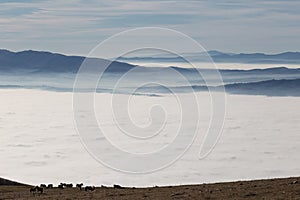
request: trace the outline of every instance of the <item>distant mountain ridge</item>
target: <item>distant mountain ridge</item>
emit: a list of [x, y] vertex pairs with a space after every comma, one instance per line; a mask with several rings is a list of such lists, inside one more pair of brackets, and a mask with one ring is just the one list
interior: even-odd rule
[[[44, 90], [58, 92], [72, 92], [76, 77], [76, 73], [84, 60], [91, 61], [92, 68], [106, 66], [111, 63], [105, 74], [101, 78], [101, 83], [97, 88], [96, 92], [103, 93], [113, 93], [116, 85], [124, 78], [123, 82], [115, 92], [125, 94], [131, 91], [134, 87], [139, 86], [145, 82], [158, 82], [163, 81], [169, 84], [173, 91], [180, 93], [190, 91], [190, 83], [195, 91], [206, 91], [208, 87], [217, 90], [224, 85], [226, 92], [240, 94], [280, 96], [300, 96], [300, 68], [277, 67], [262, 69], [252, 69], [248, 70], [242, 69], [222, 69], [218, 70], [222, 78], [220, 83], [215, 75], [217, 69], [205, 68], [198, 69], [192, 68], [180, 68], [180, 62], [177, 66], [161, 67], [145, 67], [128, 64], [123, 62], [111, 61], [99, 58], [87, 58], [80, 56], [69, 56], [47, 52], [31, 51], [13, 52], [6, 50], [0, 50], [0, 89], [27, 89]], [[155, 95], [168, 92], [164, 88], [154, 87], [143, 87], [147, 95]], [[297, 58], [298, 53], [292, 56], [289, 52], [276, 55], [282, 58]], [[214, 51], [209, 53], [215, 56], [237, 56], [232, 54], [225, 55], [221, 52]], [[83, 84], [80, 91], [85, 92], [94, 91], [94, 89]], [[92, 74], [86, 73], [86, 77], [87, 83], [95, 72], [91, 70]], [[172, 73], [174, 70], [180, 73], [184, 79], [177, 79], [176, 73]], [[264, 57], [264, 54], [254, 54], [253, 57]], [[134, 68], [132, 72], [125, 75], [125, 73]], [[240, 56], [249, 57], [249, 55], [238, 54]]]
[[[225, 75], [229, 73], [232, 74], [236, 73], [237, 74], [244, 74], [242, 75], [249, 74], [267, 74], [300, 74], [300, 68], [296, 68], [278, 67], [271, 67], [273, 68], [257, 69], [222, 69], [218, 70], [222, 75], [224, 74]], [[181, 73], [196, 73], [198, 70], [199, 72], [206, 71], [212, 71], [215, 69], [203, 69], [189, 68], [185, 68], [175, 67], [173, 66], [169, 68], [171, 68]]]
[[[139, 92], [129, 93], [125, 91], [119, 90], [114, 90], [110, 88], [96, 88], [95, 92], [99, 93], [129, 94], [137, 95], [150, 96], [154, 96], [159, 97], [163, 94], [167, 94], [171, 92], [182, 93], [190, 92], [192, 88], [196, 92], [209, 91], [207, 90], [216, 91], [224, 91], [221, 89], [225, 88], [225, 91], [232, 94], [256, 95], [275, 96], [289, 96], [300, 97], [300, 92], [299, 88], [300, 84], [300, 79], [281, 79], [279, 80], [273, 79], [269, 80], [255, 82], [235, 83], [214, 86], [198, 85], [175, 86], [171, 86], [167, 88], [160, 86], [150, 86], [144, 87], [139, 89]], [[7, 85], [0, 85], [0, 89], [35, 89], [48, 91], [61, 92], [72, 92], [74, 88], [70, 87], [68, 88], [45, 86], [39, 86]], [[82, 92], [94, 92], [94, 91], [94, 89], [88, 89], [82, 90]], [[1, 178], [0, 180], [0, 186], [1, 184]], [[133, 90], [128, 90], [131, 92]]]
[[205, 62], [209, 61], [208, 54], [214, 62], [223, 63], [240, 63], [259, 64], [257, 63], [266, 64], [300, 64], [300, 52], [285, 52], [277, 54], [252, 53], [241, 53], [237, 54], [233, 53], [225, 53], [218, 51], [215, 50], [206, 52], [198, 53], [183, 53], [182, 57], [175, 55], [162, 55], [154, 57], [155, 56], [141, 57], [122, 57], [118, 60], [125, 61], [150, 61], [155, 62], [153, 61], [166, 62], [185, 62], [185, 59], [201, 62]]
[[[25, 72], [36, 73], [45, 73], [49, 72], [64, 73], [76, 73], [84, 60], [89, 59], [96, 66], [106, 66], [110, 64], [107, 70], [109, 72], [125, 72], [137, 66], [126, 63], [134, 60], [143, 61], [168, 62], [186, 62], [182, 57], [164, 57], [164, 55], [156, 57], [129, 57], [127, 58], [121, 57], [116, 61], [111, 62], [111, 61], [99, 58], [88, 58], [81, 56], [68, 56], [60, 54], [42, 51], [36, 51], [30, 50], [18, 52], [13, 52], [6, 50], [0, 50], [0, 72], [5, 73]], [[209, 51], [211, 58], [216, 62], [229, 62], [252, 63], [280, 63], [284, 64], [291, 63], [300, 64], [300, 52], [287, 52], [279, 54], [269, 55], [260, 53], [250, 54], [239, 54], [223, 53], [219, 51]], [[283, 68], [275, 68], [267, 70], [261, 70], [260, 73], [270, 73], [270, 70], [275, 71], [278, 73], [285, 72], [293, 73], [294, 70], [281, 67]], [[183, 55], [192, 59], [192, 60], [201, 61], [201, 56], [207, 58], [206, 52], [199, 55], [197, 54], [190, 54], [188, 53]], [[178, 71], [193, 72], [193, 69], [186, 69], [176, 66], [172, 67]], [[250, 73], [254, 71], [244, 70], [244, 73]], [[226, 73], [226, 70], [222, 71]]]
[[259, 95], [274, 96], [295, 96], [299, 97], [300, 96], [300, 92], [299, 88], [300, 84], [300, 79], [295, 79], [289, 80], [285, 79], [279, 80], [272, 79], [272, 80], [261, 81], [257, 82], [241, 83], [228, 84], [224, 86], [227, 92], [235, 94]]
[[232, 62], [253, 63], [260, 63], [281, 64], [299, 64], [300, 62], [300, 52], [283, 52], [285, 53], [275, 54], [271, 54], [257, 53], [247, 54], [243, 53], [237, 54], [227, 54], [225, 53], [212, 56], [213, 60], [216, 62]]
[[[41, 51], [36, 51], [30, 50], [18, 52], [13, 52], [6, 50], [0, 50], [0, 71], [10, 72], [23, 70], [31, 72], [69, 72], [76, 73], [83, 62], [86, 58], [81, 56], [68, 56], [61, 54], [54, 53]], [[125, 63], [115, 61], [111, 63], [110, 68], [111, 71], [125, 71], [130, 69], [135, 66]], [[87, 58], [92, 60], [94, 64], [100, 65], [106, 65], [111, 62], [105, 59], [95, 58]]]

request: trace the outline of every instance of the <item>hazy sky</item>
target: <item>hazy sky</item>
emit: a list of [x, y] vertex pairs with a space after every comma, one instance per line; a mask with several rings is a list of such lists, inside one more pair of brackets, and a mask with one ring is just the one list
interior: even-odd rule
[[215, 49], [228, 52], [259, 52], [274, 53], [286, 51], [300, 51], [300, 0], [229, 0], [225, 1], [217, 0], [146, 0], [70, 0], [66, 1], [58, 0], [0, 0], [0, 48], [4, 48], [17, 51], [27, 49], [44, 50], [64, 53], [85, 55], [98, 43], [112, 35], [124, 30], [131, 28], [150, 26], [171, 28], [184, 33], [195, 39], [207, 49], [211, 50]]

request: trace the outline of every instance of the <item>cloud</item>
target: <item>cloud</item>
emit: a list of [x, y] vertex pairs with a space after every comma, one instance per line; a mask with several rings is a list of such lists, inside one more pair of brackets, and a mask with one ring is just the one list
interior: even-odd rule
[[[277, 40], [286, 37], [285, 47], [295, 51], [300, 46], [299, 33], [299, 24], [300, 16], [299, 12], [300, 2], [291, 0], [282, 1], [276, 0], [254, 0], [250, 2], [246, 0], [235, 1], [231, 0], [218, 0], [214, 1], [202, 0], [189, 0], [185, 1], [173, 0], [160, 1], [156, 0], [112, 0], [108, 1], [88, 0], [76, 0], [62, 1], [54, 0], [6, 1], [0, 0], [0, 26], [1, 30], [0, 41], [4, 48], [16, 49], [35, 48], [56, 51], [64, 49], [65, 53], [79, 53], [88, 52], [93, 45], [111, 35], [130, 28], [145, 26], [158, 26], [176, 29], [185, 33], [205, 44], [210, 49], [216, 49], [238, 51], [249, 51], [249, 48], [268, 52], [278, 51], [283, 42]], [[83, 45], [77, 52], [72, 43]], [[262, 38], [267, 41], [256, 42], [258, 38]]]

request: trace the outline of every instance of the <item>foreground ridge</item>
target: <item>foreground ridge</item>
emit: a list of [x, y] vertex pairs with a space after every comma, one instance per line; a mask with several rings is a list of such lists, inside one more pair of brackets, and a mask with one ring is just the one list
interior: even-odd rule
[[0, 178], [0, 186], [29, 186], [29, 185], [21, 183], [15, 181], [7, 180], [9, 179]]
[[164, 199], [162, 200], [171, 199], [300, 199], [300, 177], [295, 177], [293, 178], [282, 178], [261, 180], [243, 181], [219, 183], [192, 185], [171, 186], [142, 188], [112, 187], [103, 186], [97, 187], [93, 190], [82, 190], [74, 187], [62, 189], [56, 187], [49, 189], [45, 189], [43, 193], [30, 193], [31, 186], [13, 186], [9, 183], [16, 183], [5, 179], [1, 179], [1, 183], [6, 183], [11, 186], [3, 185], [0, 186], [0, 197], [4, 199]]

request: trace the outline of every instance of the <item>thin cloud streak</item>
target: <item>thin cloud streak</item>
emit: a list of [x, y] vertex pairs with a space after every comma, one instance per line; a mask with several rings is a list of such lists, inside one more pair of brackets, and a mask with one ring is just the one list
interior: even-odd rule
[[[61, 46], [69, 46], [64, 53], [87, 53], [91, 47], [107, 37], [120, 31], [135, 27], [154, 26], [172, 28], [185, 33], [196, 39], [210, 49], [218, 49], [226, 51], [242, 52], [253, 51], [276, 52], [281, 51], [279, 44], [282, 45], [282, 41], [277, 41], [278, 38], [287, 37], [284, 49], [296, 50], [300, 46], [299, 33], [299, 25], [300, 15], [298, 11], [300, 7], [300, 2], [291, 0], [285, 1], [255, 0], [250, 2], [245, 0], [237, 1], [177, 1], [173, 0], [159, 1], [154, 0], [148, 1], [124, 0], [100, 1], [90, 0], [84, 1], [80, 0], [60, 1], [33, 1], [0, 1], [0, 26], [1, 30], [0, 41], [5, 46], [1, 48], [18, 49], [39, 47], [37, 48], [59, 52], [60, 46], [54, 46], [49, 43], [57, 41], [61, 42]], [[76, 51], [75, 47], [70, 44], [72, 40], [81, 43], [89, 44], [83, 46]], [[27, 47], [9, 43], [17, 40], [22, 41], [26, 40]], [[253, 46], [258, 38], [268, 39]], [[41, 43], [35, 39], [40, 39], [48, 42]]]

